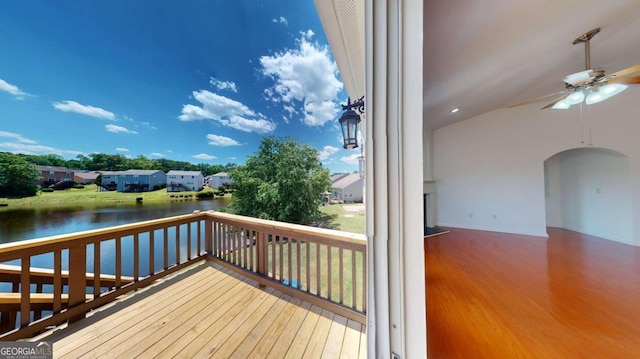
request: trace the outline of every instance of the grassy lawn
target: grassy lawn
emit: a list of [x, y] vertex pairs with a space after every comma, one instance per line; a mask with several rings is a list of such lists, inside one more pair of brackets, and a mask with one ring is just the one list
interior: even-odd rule
[[323, 214], [320, 225], [321, 227], [326, 228], [334, 229], [346, 232], [365, 234], [365, 213], [363, 208], [361, 211], [348, 211], [344, 209], [350, 207], [354, 208], [364, 206], [361, 204], [334, 204], [330, 205], [321, 206], [320, 210]]
[[[156, 191], [137, 193], [121, 193], [114, 191], [105, 191], [99, 192], [96, 185], [86, 185], [84, 189], [70, 189], [51, 192], [40, 192], [34, 197], [19, 198], [15, 199], [11, 198], [0, 198], [0, 203], [5, 203], [11, 206], [23, 206], [50, 205], [89, 202], [135, 202], [137, 197], [142, 197], [144, 202], [153, 201], [166, 201], [187, 199], [190, 194], [194, 199], [197, 192], [174, 192], [168, 193], [165, 188]], [[207, 187], [205, 190], [212, 190]]]
[[[301, 289], [308, 290], [314, 294], [318, 294], [325, 298], [329, 296], [329, 282], [331, 286], [331, 301], [340, 302], [340, 263], [341, 259], [339, 248], [331, 247], [331, 269], [329, 273], [328, 262], [328, 252], [326, 244], [318, 246], [314, 243], [292, 241], [290, 245], [288, 241], [283, 241], [282, 247], [283, 261], [282, 266], [284, 270], [280, 274], [280, 242], [271, 242], [269, 246], [268, 271], [275, 274], [277, 279], [288, 278], [297, 279]], [[355, 273], [352, 266], [353, 261], [352, 250], [343, 250], [342, 256], [343, 294], [342, 303], [347, 306], [354, 307], [361, 311], [363, 307], [363, 298], [365, 294], [363, 290], [363, 253], [355, 252]], [[300, 245], [300, 279], [297, 274], [297, 245]], [[273, 273], [271, 252], [276, 249], [276, 265]], [[289, 275], [288, 258], [289, 250], [292, 254], [291, 265], [291, 275]], [[356, 296], [354, 305], [352, 296], [354, 281], [356, 286]], [[320, 282], [320, 293], [318, 293], [318, 278]], [[309, 282], [307, 282], [307, 268], [309, 273]], [[307, 258], [307, 246], [309, 246], [309, 255]], [[320, 264], [320, 270], [318, 273], [318, 260]], [[331, 278], [328, 277], [331, 272]]]

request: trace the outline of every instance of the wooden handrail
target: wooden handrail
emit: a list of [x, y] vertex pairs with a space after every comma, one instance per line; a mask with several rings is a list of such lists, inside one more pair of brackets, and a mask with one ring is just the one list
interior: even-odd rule
[[210, 211], [207, 214], [207, 231], [211, 230], [211, 244], [207, 244], [207, 248], [211, 248], [211, 258], [231, 264], [235, 267], [284, 284], [306, 293], [305, 298], [313, 297], [323, 299], [344, 307], [358, 314], [353, 317], [363, 322], [366, 311], [366, 236], [359, 234], [253, 218], [218, 212]]
[[[0, 340], [14, 340], [35, 334], [51, 325], [56, 325], [67, 320], [71, 322], [84, 318], [86, 312], [106, 303], [127, 292], [150, 284], [154, 281], [178, 269], [206, 258], [205, 253], [192, 253], [191, 241], [197, 241], [197, 248], [204, 247], [205, 238], [201, 234], [206, 218], [204, 212], [94, 230], [4, 244], [0, 245], [0, 282], [12, 283], [13, 292], [0, 297], [1, 318], [0, 323]], [[32, 258], [41, 255], [52, 256], [53, 261], [51, 269], [31, 267]], [[165, 258], [164, 267], [158, 270], [156, 265], [161, 263], [151, 242], [157, 239], [163, 243], [161, 256]], [[52, 311], [47, 317], [42, 317], [42, 310]], [[87, 296], [87, 288], [93, 288], [93, 294]], [[141, 263], [141, 257], [148, 258], [148, 263]], [[107, 250], [110, 254], [104, 258], [101, 254]], [[16, 322], [18, 311], [20, 322]], [[17, 260], [21, 265], [14, 265]]]
[[[35, 334], [49, 326], [79, 320], [89, 311], [129, 291], [145, 286], [166, 275], [193, 263], [210, 258], [218, 260], [258, 278], [260, 283], [284, 286], [291, 295], [300, 294], [300, 298], [319, 304], [332, 302], [327, 308], [364, 322], [366, 310], [366, 236], [326, 229], [252, 218], [213, 211], [209, 211], [100, 229], [5, 244], [0, 244], [0, 281], [13, 283], [13, 293], [6, 295], [0, 325], [0, 340], [14, 340]], [[33, 258], [41, 255], [53, 256], [52, 269], [32, 267]], [[41, 316], [43, 310], [52, 311], [45, 317]], [[87, 296], [89, 287], [94, 289], [92, 295]], [[19, 311], [21, 323], [15, 323]]]
[[[53, 284], [55, 274], [53, 269], [33, 267], [29, 269], [32, 284]], [[5, 282], [20, 282], [21, 266], [14, 265], [0, 264], [0, 281]], [[109, 287], [115, 286], [115, 275], [107, 274], [99, 274], [99, 281], [102, 286]], [[63, 285], [68, 285], [69, 272], [62, 269], [60, 277]], [[95, 274], [88, 272], [86, 274], [87, 285], [93, 286]], [[130, 283], [134, 281], [134, 277], [122, 276], [120, 279], [122, 283]]]

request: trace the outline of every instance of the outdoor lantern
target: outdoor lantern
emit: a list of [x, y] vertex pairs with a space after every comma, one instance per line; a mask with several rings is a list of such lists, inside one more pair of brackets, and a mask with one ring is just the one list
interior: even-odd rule
[[357, 134], [358, 136], [358, 127], [360, 120], [360, 116], [352, 109], [356, 107], [360, 113], [364, 113], [364, 102], [362, 97], [357, 101], [353, 103], [350, 102], [350, 98], [348, 98], [347, 105], [341, 105], [345, 111], [339, 119], [342, 130], [343, 138], [343, 147], [346, 149], [353, 149], [358, 147]]

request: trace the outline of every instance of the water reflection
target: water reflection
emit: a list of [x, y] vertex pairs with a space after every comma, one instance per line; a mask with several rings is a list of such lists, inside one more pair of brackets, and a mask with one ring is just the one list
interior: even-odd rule
[[229, 199], [177, 201], [160, 203], [128, 204], [121, 203], [113, 204], [79, 204], [59, 206], [45, 206], [30, 208], [13, 208], [9, 207], [0, 210], [0, 243], [5, 243], [88, 230], [178, 215], [191, 213], [195, 210], [204, 211], [228, 206]]

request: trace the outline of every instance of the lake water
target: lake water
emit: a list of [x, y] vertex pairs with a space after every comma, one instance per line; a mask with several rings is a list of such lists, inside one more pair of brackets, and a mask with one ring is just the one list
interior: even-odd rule
[[141, 204], [129, 203], [114, 203], [110, 204], [100, 203], [79, 204], [60, 206], [43, 206], [30, 208], [24, 207], [14, 207], [0, 208], [0, 243], [6, 243], [49, 236], [76, 232], [138, 222], [142, 221], [192, 213], [195, 210], [205, 211], [228, 206], [230, 199], [224, 198], [208, 200], [191, 200], [154, 203], [150, 202]]
[[[229, 198], [220, 198], [209, 200], [190, 200], [155, 203], [111, 203], [78, 204], [61, 206], [42, 206], [30, 208], [0, 208], [0, 244], [113, 226], [192, 213], [194, 210], [207, 211], [229, 206]], [[111, 240], [101, 243], [101, 273], [115, 274], [115, 241]], [[133, 276], [133, 236], [122, 237], [122, 275]], [[31, 256], [31, 267], [53, 268], [53, 253]], [[155, 240], [154, 262], [156, 271], [162, 269], [163, 244], [161, 232]], [[148, 233], [141, 233], [140, 238], [140, 263], [149, 263]], [[187, 256], [187, 240], [191, 241], [192, 255], [195, 255], [196, 241], [194, 232], [191, 238], [181, 240], [180, 257], [185, 261]], [[168, 230], [168, 236], [173, 239], [167, 249], [169, 258], [175, 258], [175, 227]], [[87, 250], [87, 272], [93, 272], [93, 245], [88, 245]], [[68, 270], [68, 249], [61, 252], [62, 270]], [[0, 280], [0, 292], [11, 292], [11, 283]], [[1, 264], [18, 265], [22, 264], [18, 259]], [[141, 276], [148, 275], [148, 267], [142, 265]], [[43, 290], [46, 293], [52, 291], [52, 286], [46, 285]], [[92, 288], [87, 288], [87, 293], [92, 293]], [[36, 289], [32, 284], [32, 292]]]

